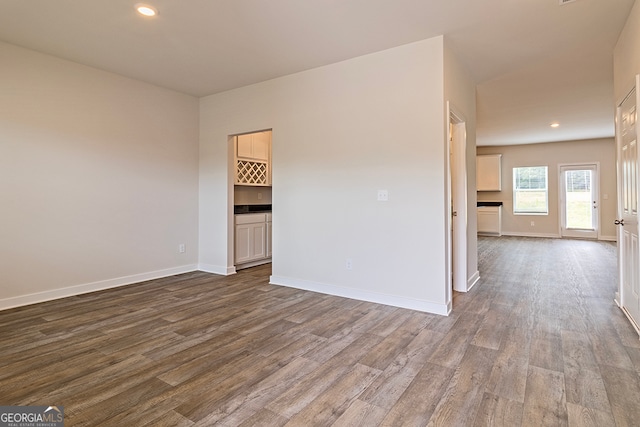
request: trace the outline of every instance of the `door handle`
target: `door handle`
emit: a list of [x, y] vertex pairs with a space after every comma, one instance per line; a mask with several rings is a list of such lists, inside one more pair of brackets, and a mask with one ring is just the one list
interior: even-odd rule
[[615, 220], [614, 223], [615, 225], [619, 225], [624, 226], [624, 219], [620, 219], [622, 220]]

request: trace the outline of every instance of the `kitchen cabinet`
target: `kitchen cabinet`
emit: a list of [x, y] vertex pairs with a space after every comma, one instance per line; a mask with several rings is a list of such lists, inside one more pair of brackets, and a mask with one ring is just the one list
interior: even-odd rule
[[269, 161], [270, 143], [270, 132], [258, 132], [250, 134], [240, 135], [237, 138], [237, 157], [255, 160]]
[[476, 175], [477, 191], [501, 191], [501, 154], [495, 154], [493, 155], [478, 155], [476, 158]]
[[267, 212], [266, 217], [266, 242], [267, 246], [266, 251], [266, 256], [271, 259], [272, 253], [272, 214]]
[[[270, 262], [271, 252], [271, 214], [263, 213], [256, 213], [252, 214], [243, 214], [235, 215], [235, 260], [236, 268], [244, 268]], [[269, 217], [269, 222], [267, 222], [267, 214]]]
[[501, 236], [501, 206], [482, 206], [477, 208], [477, 233], [483, 235], [494, 235]]
[[266, 131], [249, 134], [239, 135], [235, 138], [235, 185], [267, 186], [271, 186], [271, 131]]

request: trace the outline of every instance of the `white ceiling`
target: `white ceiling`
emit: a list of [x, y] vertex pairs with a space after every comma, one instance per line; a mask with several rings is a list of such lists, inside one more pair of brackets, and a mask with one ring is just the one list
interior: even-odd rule
[[[558, 0], [150, 0], [160, 14], [151, 19], [138, 16], [133, 8], [137, 0], [0, 0], [0, 40], [196, 96], [204, 96], [443, 34], [478, 84], [478, 145], [494, 145], [608, 137], [613, 135], [613, 117], [612, 50], [635, 0], [580, 0], [560, 6]], [[558, 120], [561, 128], [551, 130], [549, 123]]]

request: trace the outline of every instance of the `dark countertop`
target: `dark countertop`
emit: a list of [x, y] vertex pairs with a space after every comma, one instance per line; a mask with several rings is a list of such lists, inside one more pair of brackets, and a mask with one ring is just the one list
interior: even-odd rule
[[272, 204], [266, 205], [234, 205], [234, 214], [260, 213], [267, 213], [272, 211]]
[[503, 202], [488, 201], [477, 201], [477, 207], [488, 207], [502, 206], [503, 204]]

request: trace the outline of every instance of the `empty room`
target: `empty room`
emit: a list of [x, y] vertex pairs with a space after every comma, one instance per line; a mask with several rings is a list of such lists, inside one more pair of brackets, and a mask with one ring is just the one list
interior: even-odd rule
[[147, 1], [0, 0], [0, 342], [0, 426], [39, 421], [68, 426], [488, 426], [623, 426], [640, 424], [640, 305], [637, 118], [640, 80], [640, 5], [631, 0], [444, 1], [402, 0]]

